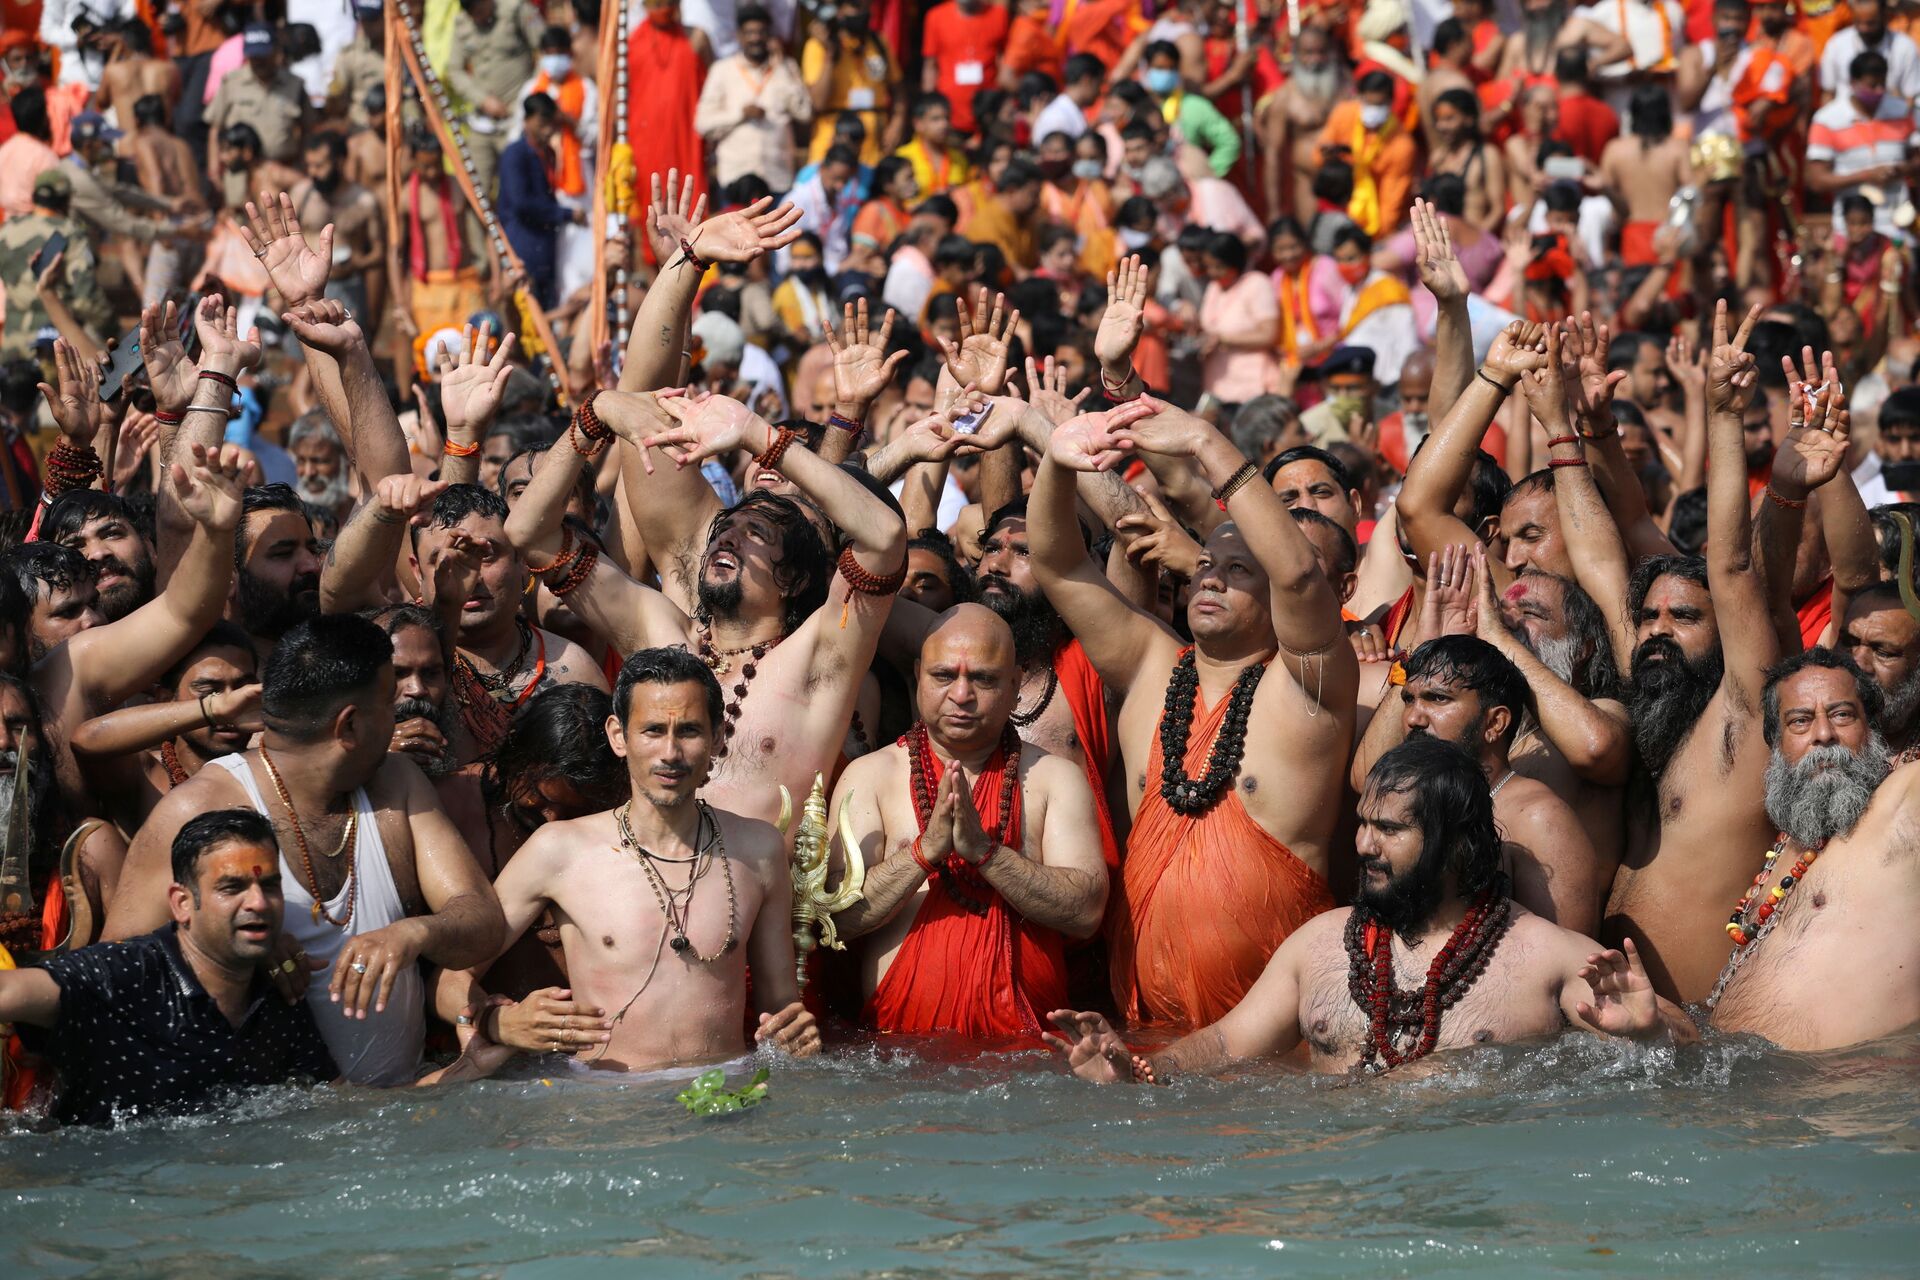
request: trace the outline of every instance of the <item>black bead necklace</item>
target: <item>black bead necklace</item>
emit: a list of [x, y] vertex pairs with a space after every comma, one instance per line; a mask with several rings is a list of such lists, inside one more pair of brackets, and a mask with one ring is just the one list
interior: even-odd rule
[[1192, 721], [1198, 707], [1199, 679], [1192, 647], [1183, 652], [1169, 680], [1160, 728], [1162, 796], [1174, 812], [1193, 817], [1214, 805], [1229, 787], [1241, 764], [1252, 703], [1268, 665], [1257, 661], [1240, 672], [1230, 694], [1230, 703], [1209, 756], [1207, 771], [1198, 781], [1188, 777], [1184, 763]]

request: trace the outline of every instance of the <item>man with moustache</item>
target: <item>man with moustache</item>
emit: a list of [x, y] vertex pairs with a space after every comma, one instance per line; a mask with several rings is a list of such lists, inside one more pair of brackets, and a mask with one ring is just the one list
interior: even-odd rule
[[1863, 589], [1849, 599], [1838, 646], [1880, 688], [1883, 706], [1875, 722], [1897, 767], [1920, 759], [1920, 621], [1905, 609], [1896, 583], [1880, 582]]
[[291, 425], [287, 437], [287, 449], [296, 467], [298, 479], [297, 491], [302, 500], [327, 510], [337, 523], [345, 522], [353, 506], [350, 478], [350, 465], [343, 442], [324, 411], [316, 408], [303, 415]]
[[1887, 746], [1874, 727], [1879, 714], [1880, 688], [1843, 655], [1816, 649], [1794, 656], [1769, 672], [1763, 694], [1764, 737], [1772, 750], [1765, 781], [1766, 813], [1779, 832], [1755, 881], [1735, 902], [1725, 927], [1735, 946], [1709, 999], [1711, 1027], [1761, 1035], [1787, 1049], [1819, 1052], [1880, 1039], [1920, 1024], [1920, 992], [1911, 978], [1920, 959], [1920, 942], [1910, 925], [1920, 894], [1920, 864], [1911, 853], [1920, 771], [1903, 766], [1890, 774]]
[[68, 491], [55, 499], [42, 519], [40, 537], [78, 551], [94, 568], [94, 582], [97, 605], [104, 621], [118, 621], [152, 598], [156, 581], [152, 542], [144, 522], [134, 515], [124, 498], [89, 488]]
[[790, 908], [792, 891], [784, 837], [771, 823], [714, 807], [699, 797], [721, 738], [723, 693], [707, 664], [682, 648], [650, 648], [631, 655], [621, 670], [603, 732], [628, 769], [629, 797], [618, 808], [542, 825], [516, 853], [496, 882], [511, 944], [549, 908], [558, 923], [574, 1000], [493, 1004], [473, 971], [442, 973], [435, 995], [443, 1016], [482, 1005], [481, 1034], [517, 1049], [574, 1052], [591, 1070], [632, 1071], [723, 1062], [746, 1051], [747, 969], [752, 969], [752, 1001], [759, 1014], [754, 1039], [805, 1057], [819, 1050], [819, 1029], [798, 1000]]
[[1496, 79], [1528, 84], [1551, 81], [1557, 55], [1562, 49], [1585, 46], [1590, 66], [1604, 67], [1633, 55], [1627, 39], [1583, 17], [1570, 16], [1567, 0], [1525, 0], [1521, 9], [1522, 27], [1508, 35]]
[[[1629, 839], [1603, 926], [1603, 938], [1632, 934], [1643, 942], [1649, 972], [1663, 992], [1683, 1001], [1705, 999], [1731, 948], [1720, 919], [1721, 903], [1735, 900], [1758, 868], [1737, 850], [1767, 848], [1773, 831], [1760, 804], [1768, 752], [1758, 728], [1764, 672], [1778, 659], [1780, 642], [1769, 620], [1767, 578], [1790, 573], [1807, 496], [1839, 472], [1847, 449], [1843, 410], [1835, 411], [1835, 389], [1823, 388], [1818, 409], [1810, 415], [1799, 383], [1790, 388], [1792, 422], [1773, 463], [1766, 502], [1770, 505], [1764, 572], [1753, 563], [1747, 485], [1740, 463], [1741, 423], [1756, 389], [1757, 371], [1746, 343], [1760, 312], [1756, 307], [1729, 340], [1725, 302], [1717, 308], [1708, 374], [1708, 536], [1705, 557], [1655, 556], [1639, 564], [1628, 585], [1627, 605], [1635, 636], [1628, 703], [1644, 775], [1636, 775], [1628, 806]], [[1615, 540], [1610, 548], [1575, 549], [1575, 555], [1624, 559]], [[1554, 457], [1569, 456], [1577, 445], [1553, 445]]]
[[850, 765], [839, 781], [828, 812], [846, 811], [867, 872], [862, 900], [834, 917], [843, 937], [864, 939], [859, 948], [863, 1025], [887, 1033], [954, 1033], [974, 1039], [1029, 1039], [1041, 1032], [1049, 1011], [1067, 1002], [1067, 941], [1090, 939], [1101, 923], [1108, 879], [1096, 828], [1094, 794], [1078, 764], [1022, 742], [1010, 723], [1019, 699], [1016, 635], [1002, 616], [977, 604], [962, 604], [942, 615], [924, 641], [915, 673], [918, 722], [901, 740]]
[[1518, 774], [1510, 759], [1528, 710], [1528, 687], [1517, 667], [1490, 644], [1467, 633], [1471, 620], [1454, 602], [1473, 598], [1470, 581], [1448, 595], [1436, 587], [1428, 595], [1436, 603], [1421, 630], [1438, 632], [1415, 649], [1402, 665], [1401, 715], [1375, 714], [1349, 771], [1356, 791], [1362, 790], [1374, 761], [1401, 741], [1424, 735], [1439, 737], [1479, 761], [1487, 776], [1503, 843], [1502, 867], [1514, 899], [1543, 918], [1581, 932], [1590, 932], [1598, 923], [1611, 880], [1612, 866], [1600, 862], [1572, 807], [1544, 783]]
[[235, 546], [235, 569], [232, 598], [227, 609], [227, 619], [241, 626], [250, 636], [263, 663], [280, 636], [295, 625], [318, 614], [320, 605], [320, 562], [318, 545], [298, 491], [283, 483], [248, 487], [243, 496], [243, 516]]
[[89, 792], [103, 801], [103, 811], [130, 831], [137, 831], [164, 794], [199, 772], [209, 761], [244, 750], [259, 727], [259, 683], [254, 648], [246, 633], [233, 624], [220, 620], [161, 680], [170, 698], [114, 710], [85, 721], [76, 730], [70, 743]]
[[1670, 1024], [1629, 940], [1619, 952], [1541, 918], [1508, 897], [1492, 800], [1482, 767], [1451, 745], [1423, 735], [1385, 753], [1370, 772], [1360, 803], [1357, 845], [1363, 876], [1355, 905], [1320, 915], [1289, 936], [1244, 998], [1222, 1017], [1149, 1057], [1134, 1053], [1099, 1014], [1059, 1010], [1051, 1017], [1060, 1034], [1047, 1037], [1078, 1077], [1100, 1083], [1162, 1083], [1179, 1074], [1213, 1074], [1250, 1059], [1289, 1054], [1305, 1042], [1315, 1072], [1384, 1071], [1441, 1050], [1554, 1037], [1569, 1025], [1602, 1035], [1652, 1039]]

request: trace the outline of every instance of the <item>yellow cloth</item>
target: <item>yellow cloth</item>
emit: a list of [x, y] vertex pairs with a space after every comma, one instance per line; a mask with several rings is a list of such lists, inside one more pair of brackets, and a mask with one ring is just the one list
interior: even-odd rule
[[1342, 325], [1342, 337], [1347, 336], [1370, 315], [1389, 306], [1411, 304], [1411, 295], [1406, 285], [1397, 277], [1384, 273], [1377, 273], [1362, 287]]
[[896, 150], [895, 155], [909, 160], [919, 186], [921, 199], [936, 194], [942, 194], [969, 181], [972, 175], [970, 164], [962, 151], [948, 147], [942, 156], [932, 156], [920, 139], [914, 138]]
[[1376, 133], [1370, 133], [1356, 117], [1350, 148], [1353, 178], [1353, 190], [1348, 209], [1349, 216], [1370, 236], [1379, 236], [1386, 219], [1374, 170], [1396, 125], [1392, 118]]

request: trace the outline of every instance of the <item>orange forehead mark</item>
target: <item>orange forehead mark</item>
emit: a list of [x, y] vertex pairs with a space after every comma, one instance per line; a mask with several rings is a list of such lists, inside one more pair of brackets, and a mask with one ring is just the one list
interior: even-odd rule
[[1526, 597], [1528, 591], [1524, 583], [1516, 582], [1509, 587], [1502, 597], [1505, 602], [1516, 602]]

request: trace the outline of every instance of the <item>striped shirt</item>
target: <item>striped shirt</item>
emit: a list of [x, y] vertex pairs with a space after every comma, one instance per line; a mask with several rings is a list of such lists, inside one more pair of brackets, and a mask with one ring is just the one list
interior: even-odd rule
[[[1838, 97], [1814, 114], [1806, 154], [1807, 161], [1827, 161], [1836, 176], [1843, 177], [1885, 165], [1905, 162], [1914, 140], [1913, 110], [1904, 100], [1889, 94], [1880, 102], [1872, 118], [1866, 118], [1850, 94]], [[1884, 198], [1875, 204], [1875, 227], [1885, 235], [1896, 235], [1893, 213], [1907, 198], [1906, 183], [1898, 178], [1877, 185]], [[1834, 194], [1834, 226], [1843, 227], [1839, 205], [1844, 197], [1862, 191], [1858, 184], [1847, 186]]]

